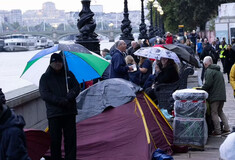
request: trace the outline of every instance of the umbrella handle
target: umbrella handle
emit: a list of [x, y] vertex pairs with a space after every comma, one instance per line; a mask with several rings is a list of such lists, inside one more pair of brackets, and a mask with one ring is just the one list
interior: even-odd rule
[[65, 72], [65, 76], [66, 86], [67, 94], [69, 91], [68, 84], [67, 73], [67, 69], [66, 64], [65, 55], [63, 51], [62, 50], [63, 61]]

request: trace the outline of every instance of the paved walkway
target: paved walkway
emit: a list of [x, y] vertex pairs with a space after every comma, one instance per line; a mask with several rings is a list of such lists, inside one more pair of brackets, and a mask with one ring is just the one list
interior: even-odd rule
[[[208, 137], [208, 140], [206, 145], [205, 146], [205, 150], [203, 151], [190, 151], [187, 153], [178, 153], [173, 155], [174, 160], [221, 160], [220, 157], [219, 148], [225, 139], [225, 137], [218, 138], [212, 137]], [[223, 109], [228, 119], [231, 130], [234, 125], [235, 127], [235, 100], [233, 96], [233, 90], [230, 84], [227, 79], [227, 74], [224, 74], [224, 76], [226, 88], [227, 102], [225, 102], [224, 107], [224, 109]], [[200, 74], [201, 70], [199, 69], [195, 70], [199, 72], [197, 73]], [[221, 66], [221, 62], [217, 63]]]

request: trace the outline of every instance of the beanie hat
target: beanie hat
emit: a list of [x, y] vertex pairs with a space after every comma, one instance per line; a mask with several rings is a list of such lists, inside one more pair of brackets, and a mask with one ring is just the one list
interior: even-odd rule
[[50, 64], [53, 62], [57, 62], [55, 61], [62, 62], [63, 62], [62, 56], [61, 55], [57, 53], [54, 53], [51, 55]]

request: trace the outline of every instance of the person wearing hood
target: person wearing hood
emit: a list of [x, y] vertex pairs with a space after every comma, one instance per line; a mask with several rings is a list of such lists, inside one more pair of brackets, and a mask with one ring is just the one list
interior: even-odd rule
[[66, 71], [64, 65], [62, 57], [60, 54], [55, 53], [51, 55], [50, 64], [47, 70], [41, 77], [39, 85], [39, 90], [41, 97], [45, 102], [47, 110], [47, 115], [49, 127], [49, 131], [51, 138], [51, 160], [61, 160], [61, 147], [62, 135], [64, 136], [65, 159], [74, 160], [76, 159], [76, 117], [77, 113], [76, 102], [76, 98], [80, 92], [80, 88], [78, 83], [74, 75], [71, 71]]
[[1, 88], [0, 89], [0, 160], [30, 160], [30, 159], [27, 152], [25, 135], [23, 129], [24, 125], [25, 127], [25, 122], [23, 117], [19, 115], [17, 115], [5, 104], [6, 100]]
[[[226, 101], [226, 94], [224, 78], [222, 73], [220, 70], [220, 66], [213, 64], [213, 60], [210, 56], [206, 56], [203, 60], [203, 63], [206, 70], [205, 73], [205, 82], [202, 87], [203, 90], [207, 91], [209, 95], [207, 101], [209, 102], [212, 120], [214, 127], [214, 132], [211, 134], [216, 137], [220, 137], [222, 135], [221, 134], [225, 135], [230, 133], [230, 129], [229, 127], [227, 118], [223, 111], [224, 102]], [[222, 133], [221, 132], [221, 128], [219, 118], [220, 118], [224, 126], [224, 128], [222, 128]]]

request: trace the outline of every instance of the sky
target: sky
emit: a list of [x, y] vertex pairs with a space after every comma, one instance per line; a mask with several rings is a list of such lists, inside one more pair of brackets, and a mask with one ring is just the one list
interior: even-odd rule
[[[60, 10], [71, 11], [80, 11], [82, 8], [81, 0], [0, 0], [0, 10], [7, 10], [9, 11], [13, 9], [21, 9], [22, 11], [23, 12], [27, 10], [37, 10], [42, 9], [42, 4], [45, 2], [51, 2], [55, 3], [56, 9]], [[124, 0], [91, 0], [91, 5], [96, 5], [94, 4], [101, 5], [99, 4], [103, 5], [103, 10], [105, 13], [114, 12], [123, 12], [124, 8]], [[128, 9], [131, 10], [140, 10], [141, 8], [141, 0], [128, 0]]]

